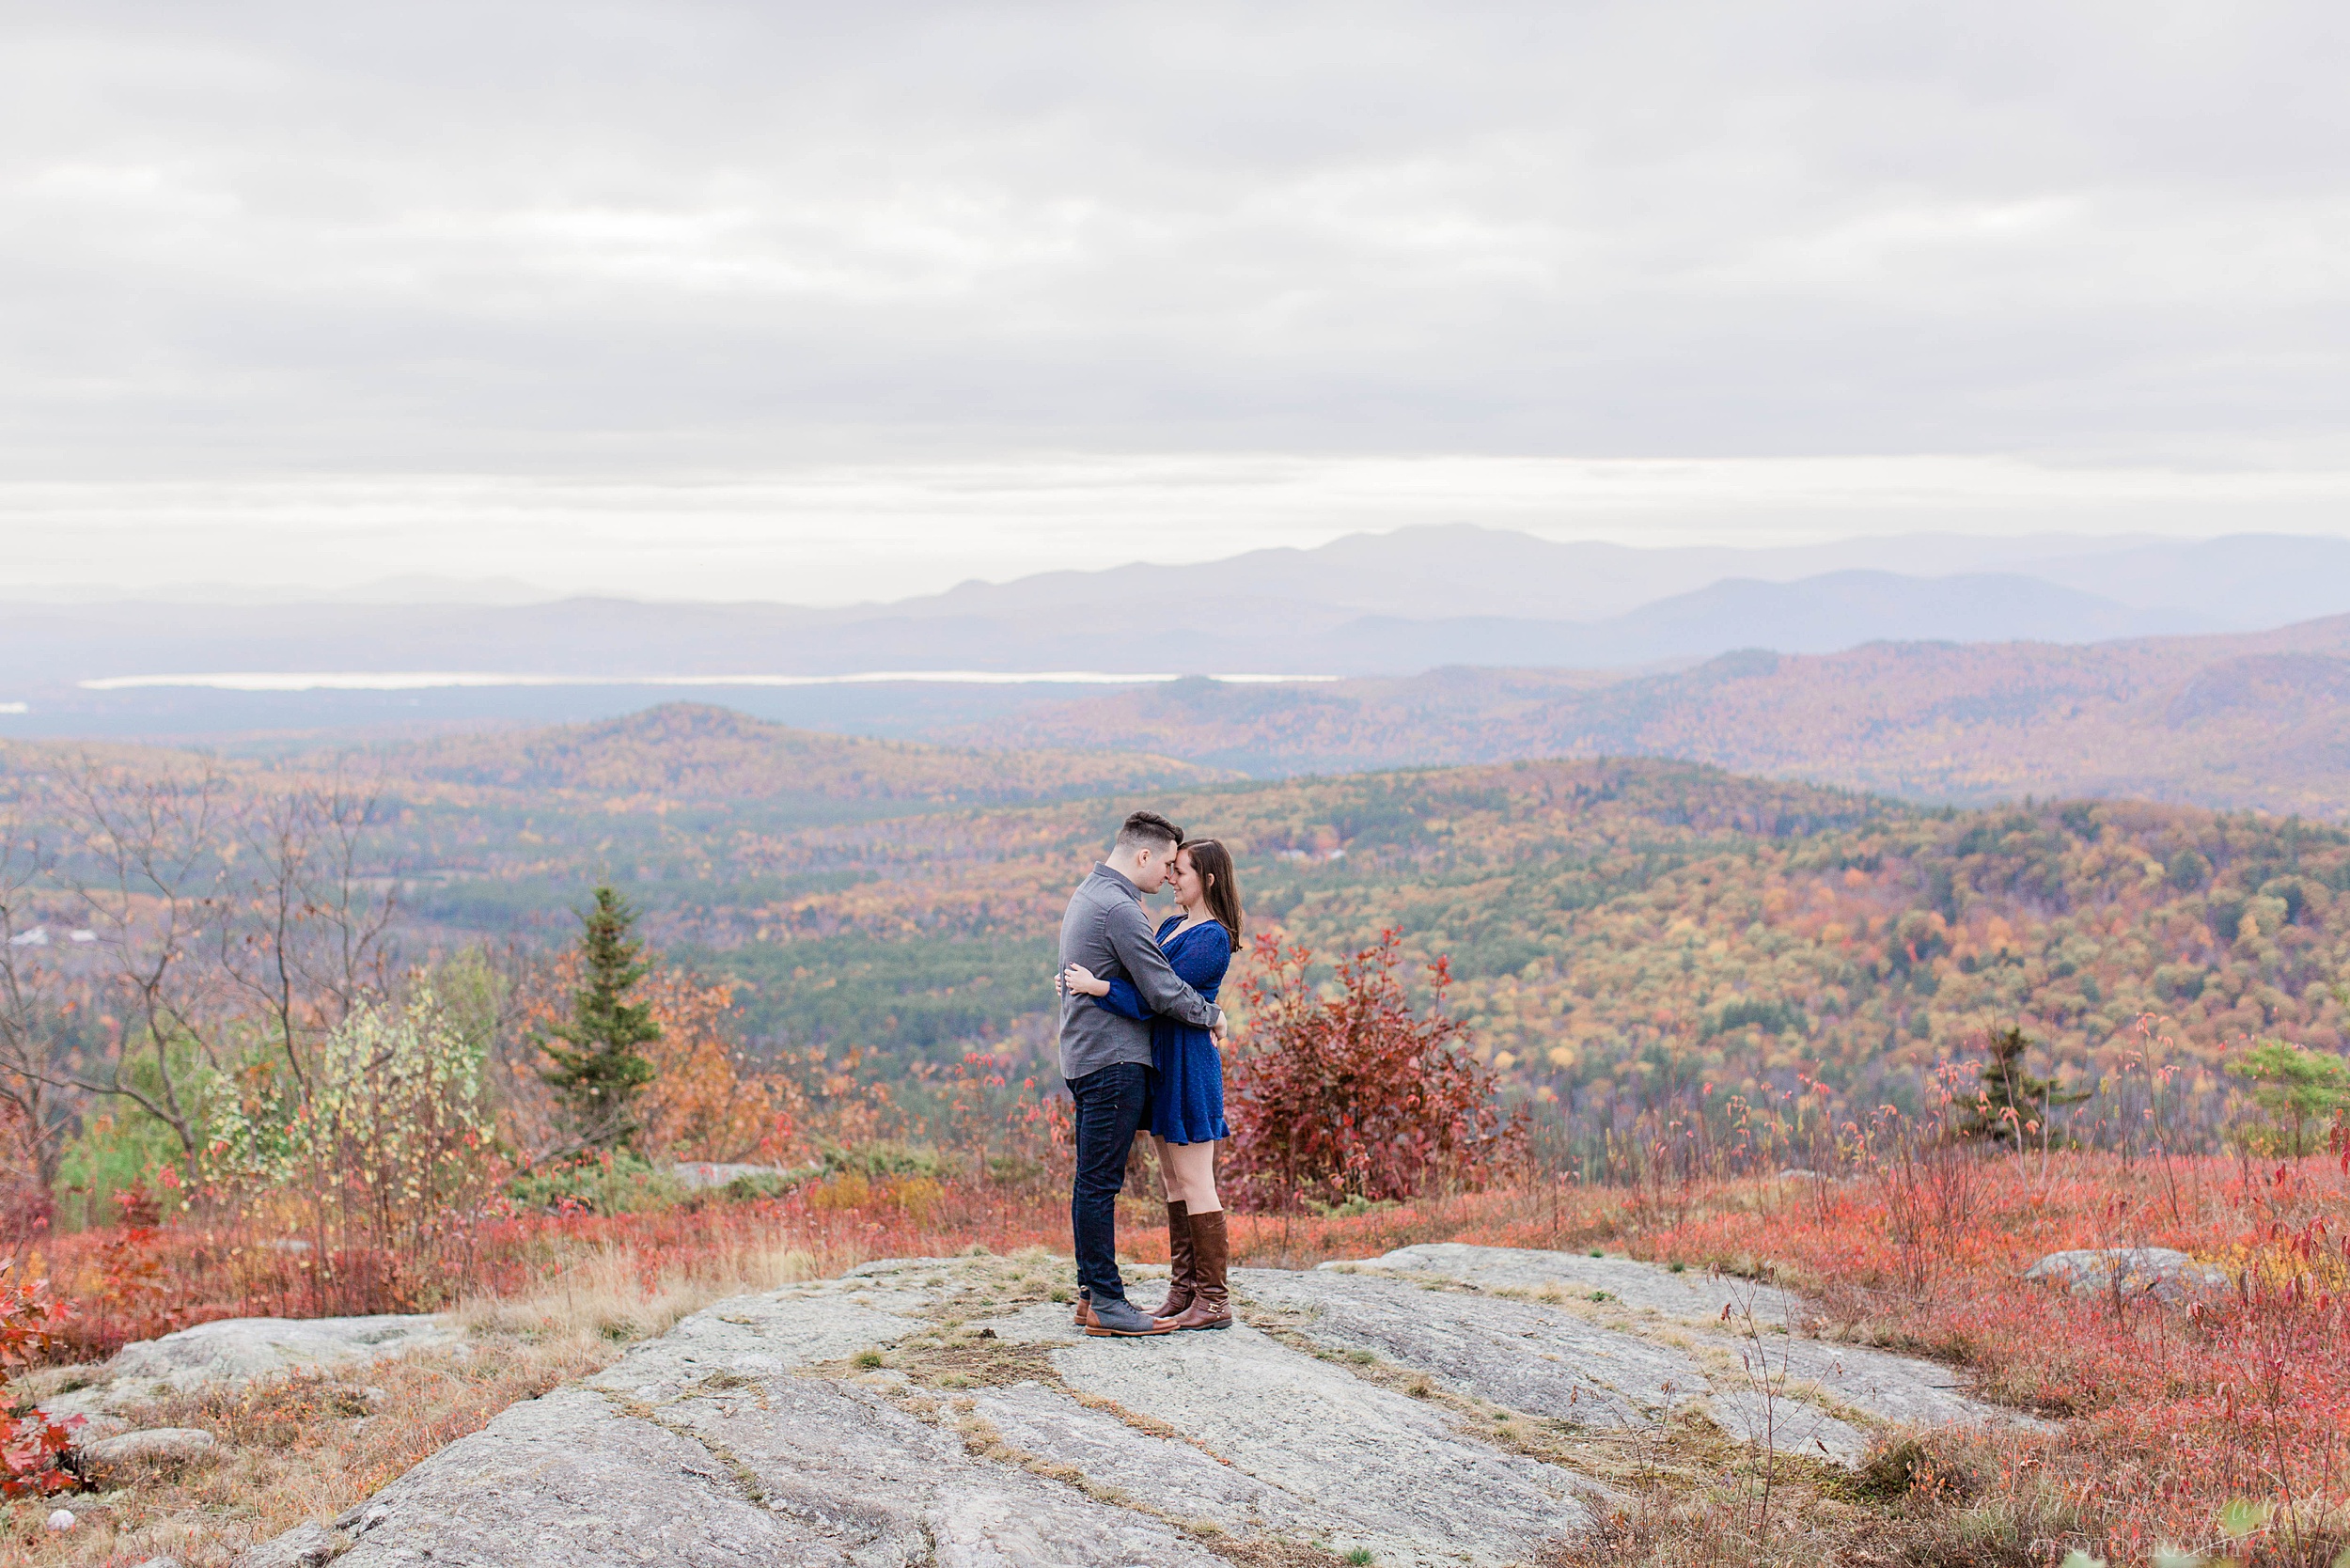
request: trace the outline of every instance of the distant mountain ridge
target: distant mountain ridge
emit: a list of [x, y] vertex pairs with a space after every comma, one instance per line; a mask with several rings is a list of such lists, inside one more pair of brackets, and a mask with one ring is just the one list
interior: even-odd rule
[[533, 675], [823, 675], [868, 670], [1263, 670], [1320, 675], [1406, 675], [1450, 662], [1623, 666], [1759, 647], [1809, 654], [1890, 636], [2087, 642], [2127, 635], [2238, 629], [2350, 610], [2350, 540], [2256, 538], [2053, 556], [1991, 572], [1895, 572], [1884, 563], [1902, 541], [1862, 541], [1805, 550], [1636, 550], [1459, 525], [1338, 540], [1319, 550], [1267, 550], [1191, 567], [1134, 567], [971, 585], [921, 600], [824, 610], [786, 604], [658, 604], [632, 600], [558, 600], [539, 604], [27, 604], [0, 620], [0, 673], [51, 690], [94, 677], [314, 670], [460, 670]]
[[1752, 774], [1856, 787], [1915, 800], [1979, 803], [2028, 794], [2126, 796], [2350, 819], [2350, 615], [2258, 634], [2127, 639], [2087, 645], [1886, 641], [1825, 655], [1737, 651], [1687, 669], [1606, 682], [1555, 671], [1447, 668], [1406, 679], [1353, 681], [1314, 687], [1236, 689], [1193, 681], [1032, 710], [993, 727], [996, 744], [1134, 746], [1264, 776], [1548, 758], [1639, 755], [1687, 759]]
[[1452, 664], [1606, 668], [1707, 657], [1742, 646], [1790, 653], [1828, 652], [1883, 640], [2010, 641], [2023, 639], [2079, 641], [2212, 629], [2207, 619], [2183, 611], [2138, 608], [2012, 572], [1923, 579], [1856, 569], [1780, 584], [1738, 577], [1658, 601], [1607, 620], [1586, 624], [1469, 618], [1435, 621], [1380, 616], [1348, 622], [1326, 635], [1350, 667], [1401, 673]]
[[[0, 734], [203, 734], [287, 728], [549, 720], [617, 713], [645, 705], [637, 682], [932, 671], [1407, 676], [1451, 666], [1626, 670], [1691, 665], [1743, 648], [1817, 655], [1888, 639], [2080, 644], [2128, 636], [2257, 629], [2350, 608], [2350, 539], [2262, 535], [2206, 541], [1966, 539], [1959, 536], [1864, 540], [1775, 550], [1643, 549], [1458, 525], [1352, 536], [1313, 550], [1273, 549], [1206, 563], [1051, 573], [890, 604], [837, 607], [573, 599], [534, 604], [30, 604], [0, 616]], [[901, 685], [822, 697], [688, 685], [676, 689], [804, 726], [904, 735], [950, 728], [1073, 693], [915, 698]], [[369, 674], [547, 678], [610, 688], [480, 698], [432, 691], [384, 698], [96, 690], [85, 682], [243, 674]]]

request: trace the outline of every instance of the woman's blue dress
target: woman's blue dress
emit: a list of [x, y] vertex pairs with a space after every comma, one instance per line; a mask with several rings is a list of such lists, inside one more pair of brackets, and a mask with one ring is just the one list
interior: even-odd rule
[[[1231, 1135], [1225, 1118], [1220, 1056], [1210, 1032], [1150, 1011], [1130, 981], [1112, 980], [1108, 995], [1092, 998], [1097, 1005], [1134, 1019], [1152, 1022], [1154, 1080], [1152, 1086], [1149, 1131], [1170, 1143], [1189, 1144], [1226, 1139]], [[1214, 1002], [1231, 958], [1230, 939], [1223, 924], [1210, 920], [1169, 939], [1168, 933], [1183, 917], [1177, 913], [1162, 923], [1157, 937], [1173, 971], [1203, 997]]]

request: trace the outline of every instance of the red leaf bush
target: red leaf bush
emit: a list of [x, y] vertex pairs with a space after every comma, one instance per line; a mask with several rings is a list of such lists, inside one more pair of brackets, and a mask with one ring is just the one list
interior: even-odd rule
[[[61, 1458], [71, 1442], [71, 1430], [81, 1423], [78, 1416], [61, 1423], [36, 1412], [0, 1415], [0, 1496], [11, 1497], [66, 1491], [79, 1484], [75, 1477], [62, 1467]], [[18, 1281], [6, 1278], [14, 1262], [0, 1260], [0, 1372], [28, 1363], [48, 1348], [55, 1327], [69, 1316], [71, 1309], [50, 1294], [45, 1280]]]
[[1285, 1209], [1299, 1201], [1402, 1200], [1440, 1176], [1471, 1187], [1482, 1186], [1523, 1153], [1527, 1136], [1523, 1115], [1505, 1121], [1494, 1101], [1495, 1076], [1466, 1047], [1466, 1026], [1442, 1011], [1450, 975], [1442, 958], [1427, 973], [1434, 996], [1425, 1011], [1414, 1008], [1399, 972], [1400, 934], [1392, 929], [1338, 964], [1338, 995], [1325, 996], [1309, 978], [1312, 952], [1267, 933], [1257, 936], [1250, 977], [1242, 988], [1249, 1023], [1230, 1062], [1229, 1105], [1234, 1135], [1224, 1150], [1230, 1188], [1244, 1205]]

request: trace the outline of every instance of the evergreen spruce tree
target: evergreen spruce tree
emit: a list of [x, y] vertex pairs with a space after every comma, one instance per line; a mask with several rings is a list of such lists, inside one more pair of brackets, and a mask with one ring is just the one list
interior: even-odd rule
[[656, 1072], [638, 1047], [661, 1037], [649, 1005], [628, 1003], [627, 995], [649, 969], [640, 960], [641, 944], [633, 934], [635, 913], [611, 886], [596, 887], [593, 907], [581, 917], [580, 973], [569, 1020], [540, 1032], [537, 1043], [550, 1062], [539, 1072], [560, 1102], [569, 1128], [581, 1149], [608, 1151], [631, 1147], [641, 1127], [633, 1113], [634, 1102]]
[[1981, 1072], [1982, 1094], [1958, 1130], [1961, 1137], [1996, 1142], [2021, 1142], [2028, 1137], [2027, 1127], [2044, 1124], [2051, 1107], [2079, 1103], [2089, 1098], [2087, 1091], [2064, 1091], [2058, 1080], [2034, 1076], [2026, 1068], [2025, 1057], [2032, 1043], [2015, 1027], [1993, 1033], [1988, 1042], [1988, 1058]]

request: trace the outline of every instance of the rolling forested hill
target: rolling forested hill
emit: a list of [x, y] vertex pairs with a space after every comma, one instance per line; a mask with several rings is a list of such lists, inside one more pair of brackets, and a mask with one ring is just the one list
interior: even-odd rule
[[1735, 653], [1684, 670], [1608, 682], [1581, 672], [1447, 668], [1407, 679], [1254, 689], [1191, 681], [1025, 712], [993, 727], [995, 744], [1132, 746], [1262, 776], [1553, 756], [1670, 755], [1740, 771], [1841, 784], [1927, 802], [1979, 803], [2030, 794], [2133, 797], [2350, 818], [2350, 616], [2265, 633], [2097, 643], [1879, 643], [1827, 656]]
[[[1126, 808], [1145, 800], [1234, 848], [1255, 921], [1327, 953], [1396, 926], [1416, 960], [1449, 959], [1481, 1048], [1515, 1089], [1594, 1117], [1667, 1092], [1763, 1093], [1816, 1077], [1866, 1103], [1914, 1098], [1935, 1059], [1967, 1053], [1989, 1028], [2017, 1023], [2076, 1077], [2119, 1071], [2153, 1013], [2192, 1065], [2188, 1093], [2232, 1041], [2272, 1036], [2339, 1049], [2350, 1029], [2350, 831], [2295, 822], [2125, 801], [1957, 810], [1654, 760], [1505, 764], [1278, 782], [1123, 790], [1115, 795], [811, 824], [785, 831], [666, 808], [655, 792], [595, 804], [571, 831], [561, 811], [540, 810], [529, 836], [499, 832], [460, 799], [411, 806], [413, 840], [474, 846], [411, 885], [415, 911], [448, 931], [494, 929], [575, 899], [588, 877], [609, 870], [646, 902], [661, 941], [738, 981], [744, 1031], [764, 1048], [857, 1047], [882, 1062], [945, 1058], [975, 1044], [1019, 1056], [1041, 1048], [1048, 1027], [1050, 948], [1064, 900]], [[625, 819], [635, 828], [590, 852], [588, 838]]]
[[[911, 805], [973, 805], [1053, 797], [1230, 776], [1216, 770], [1146, 754], [1146, 748], [1013, 751], [848, 737], [787, 728], [711, 705], [669, 702], [619, 719], [528, 730], [494, 730], [387, 746], [356, 761], [408, 796], [569, 806], [598, 802], [614, 810], [628, 803], [747, 807], [837, 815], [892, 810]], [[297, 765], [317, 765], [328, 753], [296, 759]]]
[[[730, 904], [759, 884], [759, 854], [735, 861], [731, 850], [812, 827], [1123, 791], [1198, 786], [1230, 774], [1136, 752], [1009, 751], [851, 737], [798, 730], [705, 704], [669, 703], [619, 719], [524, 730], [506, 729], [375, 746], [331, 746], [257, 757], [114, 743], [40, 742], [0, 744], [0, 828], [61, 843], [76, 779], [170, 779], [206, 792], [226, 809], [289, 788], [319, 788], [368, 805], [373, 823], [365, 852], [379, 879], [412, 888], [442, 887], [432, 907], [458, 932], [504, 932], [562, 921], [566, 900], [585, 882], [609, 874], [649, 886], [661, 907], [700, 900]], [[166, 834], [191, 830], [199, 818], [227, 816], [184, 801], [162, 816]]]
[[[2019, 1025], [2072, 1079], [2123, 1074], [2153, 1014], [2187, 1070], [2175, 1093], [2209, 1094], [2229, 1043], [2266, 1036], [2341, 1050], [2350, 1025], [2350, 829], [2173, 805], [2079, 801], [1963, 810], [1660, 760], [1519, 762], [1268, 782], [1217, 781], [1152, 759], [1002, 756], [805, 737], [707, 710], [676, 707], [620, 724], [400, 747], [343, 761], [350, 778], [374, 769], [368, 873], [400, 891], [415, 952], [487, 938], [561, 941], [588, 886], [610, 877], [641, 902], [657, 943], [737, 984], [741, 1032], [757, 1052], [856, 1051], [868, 1070], [892, 1074], [979, 1048], [1046, 1070], [1051, 948], [1064, 899], [1127, 809], [1147, 802], [1235, 851], [1253, 923], [1329, 954], [1395, 927], [1416, 964], [1445, 958], [1459, 980], [1453, 1001], [1507, 1085], [1591, 1127], [1679, 1096], [1763, 1095], [1825, 1082], [1848, 1110], [1915, 1100], [1937, 1061], [1970, 1053], [1989, 1028]], [[320, 757], [237, 764], [221, 787], [235, 793], [322, 776]], [[21, 816], [56, 756], [17, 747], [6, 756]], [[196, 768], [201, 759], [117, 748], [102, 765]]]
[[385, 745], [277, 748], [274, 756], [254, 757], [124, 744], [57, 741], [0, 743], [0, 782], [70, 774], [86, 765], [165, 776], [211, 770], [235, 788], [261, 788], [275, 780], [340, 776], [405, 808], [425, 805], [466, 810], [544, 812], [553, 823], [578, 810], [624, 823], [637, 808], [718, 808], [768, 822], [900, 814], [910, 809], [1053, 798], [1230, 777], [1230, 773], [1151, 755], [1142, 750], [1016, 750], [852, 737], [793, 729], [710, 705], [674, 701], [615, 719], [526, 729], [495, 729]]

